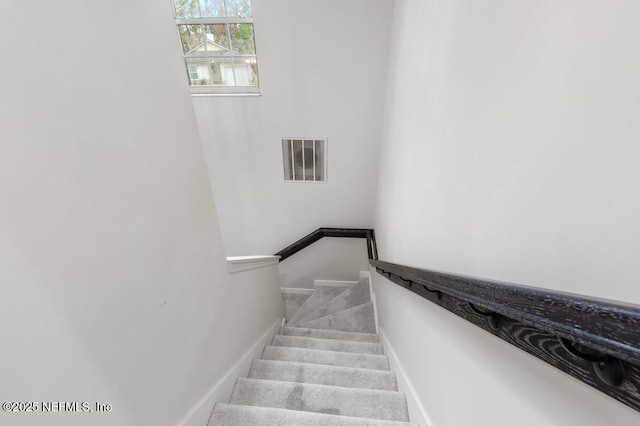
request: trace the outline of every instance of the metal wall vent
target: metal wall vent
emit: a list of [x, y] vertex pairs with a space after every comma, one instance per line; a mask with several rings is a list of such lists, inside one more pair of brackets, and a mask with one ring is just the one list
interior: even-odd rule
[[283, 155], [284, 177], [285, 181], [306, 182], [326, 182], [326, 170], [327, 166], [326, 157], [326, 139], [282, 138], [282, 145]]

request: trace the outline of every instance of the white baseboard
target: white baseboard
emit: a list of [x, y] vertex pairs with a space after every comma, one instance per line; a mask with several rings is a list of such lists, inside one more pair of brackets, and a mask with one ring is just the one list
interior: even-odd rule
[[314, 280], [314, 287], [323, 286], [343, 286], [341, 287], [350, 286], [354, 286], [359, 283], [357, 282], [359, 281], [352, 281], [332, 280]]
[[240, 359], [227, 373], [221, 380], [216, 383], [208, 393], [191, 411], [185, 418], [181, 425], [186, 426], [207, 426], [211, 413], [216, 402], [222, 401], [229, 402], [237, 377], [247, 377], [253, 359], [260, 357], [264, 347], [271, 342], [272, 338], [278, 331], [282, 323], [282, 319], [278, 319], [243, 355]]
[[311, 295], [314, 291], [314, 289], [304, 288], [299, 288], [281, 287], [280, 289], [281, 293], [288, 294], [306, 294]]
[[426, 426], [433, 425], [424, 407], [418, 398], [416, 392], [398, 358], [396, 353], [386, 335], [383, 329], [379, 329], [379, 337], [384, 349], [384, 353], [389, 357], [390, 370], [396, 374], [398, 385], [398, 390], [406, 394], [409, 413], [411, 423], [415, 423]]
[[371, 300], [373, 307], [375, 326], [376, 334], [379, 334], [379, 326], [377, 309], [376, 298], [375, 293], [371, 293]]
[[367, 280], [369, 284], [370, 294], [370, 299], [373, 306], [375, 325], [376, 334], [380, 333], [379, 332], [379, 326], [376, 299], [375, 293], [373, 291], [373, 284], [371, 278], [371, 273], [368, 271], [360, 271], [360, 277], [359, 282], [362, 282], [363, 280]]

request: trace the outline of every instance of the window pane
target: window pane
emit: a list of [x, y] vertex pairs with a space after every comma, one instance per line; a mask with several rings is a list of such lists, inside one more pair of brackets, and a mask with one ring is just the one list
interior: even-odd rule
[[189, 81], [190, 85], [195, 86], [202, 86], [211, 85], [211, 71], [209, 65], [210, 61], [205, 58], [187, 58], [187, 68], [189, 77]]
[[206, 45], [208, 54], [216, 56], [221, 55], [226, 55], [230, 54], [229, 42], [226, 24], [211, 24], [207, 25], [204, 25], [204, 30], [207, 41]]
[[284, 176], [284, 180], [293, 180], [293, 171], [291, 161], [292, 163], [291, 150], [291, 141], [288, 139], [283, 139], [282, 142], [283, 154]]
[[302, 140], [293, 140], [294, 156], [294, 180], [303, 180], [303, 174], [302, 163], [303, 159], [302, 146]]
[[315, 156], [316, 162], [315, 181], [325, 181], [324, 168], [324, 162], [325, 154], [324, 145], [324, 141], [320, 140], [315, 140]]
[[232, 50], [234, 54], [244, 54], [255, 55], [255, 44], [254, 39], [253, 24], [229, 24], [229, 30]]
[[254, 57], [246, 57], [242, 58], [235, 58], [234, 61], [236, 81], [236, 86], [258, 86], [257, 59]]
[[226, 11], [227, 16], [231, 17], [235, 16], [242, 17], [252, 17], [252, 9], [251, 0], [226, 0]]
[[199, 0], [200, 8], [201, 13], [203, 18], [212, 17], [224, 17], [225, 15], [224, 0]]
[[217, 86], [235, 86], [236, 79], [233, 67], [233, 59], [225, 57], [214, 57], [209, 59], [210, 69], [212, 81], [212, 85]]
[[200, 25], [178, 25], [179, 31], [183, 49], [184, 56], [201, 56], [205, 54], [203, 39], [202, 28]]
[[200, 13], [198, 7], [198, 0], [174, 0], [174, 4], [176, 13], [176, 17], [181, 18], [196, 18], [200, 17]]
[[209, 85], [216, 86], [222, 85], [221, 84], [221, 80], [220, 73], [218, 65], [214, 63], [214, 60], [210, 59], [209, 58], [208, 68], [210, 80], [209, 81]]

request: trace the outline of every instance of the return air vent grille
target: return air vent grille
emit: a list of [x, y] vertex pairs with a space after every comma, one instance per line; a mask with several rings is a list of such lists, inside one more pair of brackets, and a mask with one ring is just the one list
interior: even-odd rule
[[326, 182], [326, 139], [283, 138], [282, 142], [284, 173], [284, 177], [285, 181], [305, 182]]

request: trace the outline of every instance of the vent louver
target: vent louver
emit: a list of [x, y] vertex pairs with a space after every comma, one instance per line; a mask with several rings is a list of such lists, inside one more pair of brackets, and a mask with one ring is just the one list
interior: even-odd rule
[[285, 181], [308, 182], [326, 182], [326, 139], [285, 138], [282, 138], [282, 145], [283, 155], [284, 177]]

